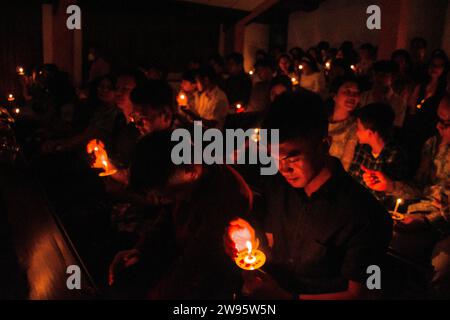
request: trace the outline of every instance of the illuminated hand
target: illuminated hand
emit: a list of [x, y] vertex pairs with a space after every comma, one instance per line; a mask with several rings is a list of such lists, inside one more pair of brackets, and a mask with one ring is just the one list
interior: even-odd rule
[[246, 244], [249, 240], [252, 244], [254, 249], [256, 249], [258, 245], [255, 238], [255, 231], [251, 225], [245, 220], [240, 218], [238, 218], [230, 222], [230, 223], [226, 230], [224, 237], [224, 244], [226, 253], [233, 259], [237, 256], [237, 253], [247, 248]]
[[117, 275], [118, 274], [125, 269], [135, 264], [139, 261], [140, 257], [140, 251], [136, 249], [130, 249], [132, 250], [121, 251], [117, 253], [112, 262], [109, 268], [108, 282], [110, 286], [113, 285]]
[[368, 187], [373, 190], [377, 191], [388, 192], [392, 192], [393, 190], [393, 181], [383, 173], [380, 171], [371, 170], [362, 165], [361, 164], [361, 168], [364, 172], [363, 177], [362, 175], [363, 180]]

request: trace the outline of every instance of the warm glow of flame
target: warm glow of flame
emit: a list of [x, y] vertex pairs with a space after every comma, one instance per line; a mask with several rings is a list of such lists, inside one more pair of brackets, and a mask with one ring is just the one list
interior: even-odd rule
[[17, 114], [21, 113], [20, 112], [20, 109], [18, 108], [17, 108], [13, 111]]
[[103, 142], [97, 139], [92, 139], [87, 145], [86, 149], [88, 154], [94, 154], [94, 161], [91, 167], [96, 168], [102, 169], [105, 171], [101, 173], [100, 172], [99, 176], [104, 176], [114, 174], [116, 170], [109, 168], [111, 167], [109, 162], [107, 153], [104, 146]]
[[356, 69], [355, 65], [351, 65], [351, 68], [354, 72]]
[[252, 70], [251, 71], [250, 69], [249, 74], [251, 77], [254, 73], [254, 71]]
[[328, 70], [329, 68], [330, 70], [331, 64], [330, 62], [326, 62], [325, 65], [325, 66]]
[[14, 101], [15, 99], [14, 95], [13, 94], [9, 94], [7, 100], [10, 101]]
[[19, 75], [24, 75], [24, 68], [20, 66], [18, 68], [17, 66], [17, 71]]
[[397, 201], [398, 204], [401, 204], [402, 203], [402, 199], [400, 198], [398, 198]]
[[299, 65], [300, 66], [298, 67], [301, 71], [303, 69], [303, 65]]
[[179, 98], [180, 96], [180, 99], [184, 100], [186, 97], [184, 94], [180, 94]]
[[252, 245], [251, 241], [246, 241], [246, 244], [248, 255], [251, 255], [252, 251]]

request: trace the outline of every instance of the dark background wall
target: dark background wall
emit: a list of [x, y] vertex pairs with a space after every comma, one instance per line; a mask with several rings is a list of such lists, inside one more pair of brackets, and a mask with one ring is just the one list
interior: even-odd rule
[[218, 51], [220, 23], [224, 23], [226, 27], [245, 14], [239, 11], [180, 2], [170, 1], [155, 2], [151, 1], [79, 1], [83, 14], [83, 51], [85, 61], [88, 48], [93, 46], [99, 48], [116, 68], [126, 68], [141, 63], [155, 63], [172, 71], [181, 71], [191, 56], [203, 59]]
[[42, 62], [42, 34], [41, 11], [41, 1], [20, 1], [0, 1], [0, 12], [1, 16], [0, 21], [0, 100], [2, 102], [8, 92], [16, 92], [18, 79], [15, 68], [19, 65], [26, 66], [36, 63]]

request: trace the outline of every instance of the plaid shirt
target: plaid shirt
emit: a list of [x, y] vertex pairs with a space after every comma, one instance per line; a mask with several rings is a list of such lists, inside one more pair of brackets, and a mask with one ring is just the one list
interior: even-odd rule
[[386, 203], [387, 195], [383, 192], [375, 191], [367, 187], [363, 180], [363, 176], [364, 172], [361, 168], [362, 165], [369, 169], [383, 172], [385, 174], [394, 181], [403, 180], [407, 178], [409, 171], [406, 155], [404, 153], [398, 145], [391, 141], [386, 143], [379, 156], [375, 158], [372, 153], [369, 145], [358, 144], [356, 148], [352, 163], [350, 166], [349, 173], [351, 175], [371, 192], [377, 199], [383, 203]]

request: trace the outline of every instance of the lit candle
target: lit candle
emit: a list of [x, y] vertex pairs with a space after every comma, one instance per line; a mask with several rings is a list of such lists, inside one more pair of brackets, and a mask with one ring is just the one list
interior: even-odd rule
[[21, 113], [20, 112], [20, 109], [19, 108], [15, 108], [14, 112], [17, 114]]
[[325, 64], [326, 69], [330, 70], [329, 69], [331, 68], [331, 64], [328, 60]]
[[251, 70], [247, 73], [251, 76], [255, 73], [253, 72], [255, 71]]
[[103, 169], [103, 172], [99, 173], [99, 176], [108, 176], [116, 173], [118, 171], [115, 169], [110, 167], [107, 153], [104, 147], [103, 142], [97, 139], [93, 139], [88, 143], [86, 148], [88, 154], [93, 154], [94, 161], [90, 167], [95, 168]]
[[417, 105], [417, 109], [421, 109], [423, 105], [423, 103], [424, 103], [426, 99], [422, 99], [420, 103]]
[[395, 215], [399, 212], [397, 212], [400, 204], [402, 203], [402, 199], [398, 198], [396, 201], [396, 203], [393, 213], [393, 215]]
[[20, 66], [19, 67], [18, 65], [17, 70], [18, 75], [24, 75], [24, 68]]
[[300, 69], [298, 70], [303, 70], [303, 65], [300, 64], [298, 68]]
[[356, 69], [355, 65], [352, 64], [350, 67], [353, 71], [356, 71]]
[[15, 100], [15, 98], [13, 94], [9, 94], [7, 99], [10, 103], [11, 102]]
[[297, 78], [293, 77], [292, 76], [291, 81], [294, 86], [298, 84], [298, 82]]
[[242, 104], [240, 103], [238, 103], [235, 105], [236, 113], [239, 113], [244, 112], [244, 108]]
[[240, 252], [235, 260], [236, 264], [242, 269], [247, 270], [256, 270], [260, 268], [265, 264], [266, 258], [265, 254], [262, 251], [253, 249], [251, 241], [246, 241], [246, 251], [245, 249]]
[[180, 106], [187, 106], [187, 98], [186, 94], [185, 94], [182, 92], [180, 92], [178, 96], [178, 100], [177, 98], [178, 104]]
[[260, 130], [259, 128], [255, 128], [253, 131], [253, 135], [252, 138], [254, 142], [258, 142], [259, 140], [259, 134]]

